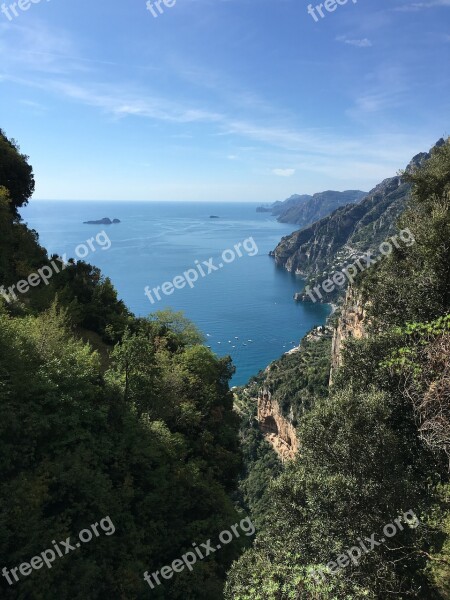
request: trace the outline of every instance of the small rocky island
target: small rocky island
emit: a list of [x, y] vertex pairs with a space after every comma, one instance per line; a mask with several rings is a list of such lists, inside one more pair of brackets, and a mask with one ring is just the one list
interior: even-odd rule
[[122, 222], [118, 219], [115, 219], [111, 220], [111, 219], [106, 217], [99, 220], [92, 220], [84, 222], [82, 223], [85, 224], [105, 225], [107, 225], [116, 224]]

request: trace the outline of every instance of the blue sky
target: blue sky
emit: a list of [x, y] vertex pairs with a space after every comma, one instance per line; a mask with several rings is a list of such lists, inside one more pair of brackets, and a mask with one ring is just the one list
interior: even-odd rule
[[272, 201], [297, 193], [312, 193], [326, 189], [369, 189], [383, 179], [396, 173], [415, 153], [428, 149], [440, 136], [449, 134], [450, 85], [450, 0], [366, 0], [350, 1], [316, 21], [307, 13], [307, 0], [179, 0], [156, 19], [146, 7], [146, 0], [40, 0], [10, 20], [0, 12], [0, 126], [30, 155], [37, 181], [35, 197], [45, 199]]

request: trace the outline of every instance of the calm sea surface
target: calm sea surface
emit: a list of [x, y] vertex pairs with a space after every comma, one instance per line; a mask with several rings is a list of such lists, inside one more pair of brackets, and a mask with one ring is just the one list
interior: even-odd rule
[[[112, 243], [110, 250], [102, 250], [95, 244], [97, 250], [88, 255], [85, 260], [98, 267], [111, 279], [119, 295], [136, 315], [142, 316], [167, 307], [183, 311], [207, 337], [207, 343], [219, 355], [231, 354], [237, 371], [232, 383], [239, 386], [297, 343], [312, 326], [323, 324], [330, 310], [328, 306], [311, 304], [296, 304], [292, 296], [304, 286], [301, 279], [275, 267], [273, 259], [267, 256], [283, 236], [297, 229], [292, 225], [281, 224], [266, 213], [256, 213], [256, 205], [248, 203], [68, 202], [33, 201], [22, 212], [23, 220], [39, 233], [41, 244], [51, 252], [76, 258], [75, 248], [102, 230], [106, 231]], [[253, 238], [259, 250], [258, 255], [250, 256], [243, 250], [243, 255], [204, 278], [199, 277], [193, 289], [186, 287], [152, 304], [144, 294], [144, 286], [154, 288], [196, 266], [195, 260], [201, 262], [214, 258], [214, 265], [220, 265], [222, 252], [249, 237]], [[99, 219], [105, 217], [118, 218], [122, 223], [108, 226], [84, 225], [82, 221]], [[220, 219], [211, 219], [210, 215], [218, 215]]]

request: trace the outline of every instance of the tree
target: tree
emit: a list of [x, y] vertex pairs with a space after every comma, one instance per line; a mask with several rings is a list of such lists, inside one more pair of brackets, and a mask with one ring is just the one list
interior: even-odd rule
[[16, 142], [12, 139], [8, 139], [3, 131], [0, 128], [0, 186], [6, 187], [9, 191], [11, 199], [11, 206], [14, 214], [17, 214], [18, 208], [27, 204], [35, 189], [35, 182], [32, 168], [28, 162], [28, 156], [20, 153], [20, 149]]
[[433, 150], [431, 158], [420, 168], [404, 176], [412, 185], [412, 195], [408, 208], [400, 218], [398, 226], [401, 230], [409, 229], [415, 242], [399, 248], [394, 248], [392, 254], [379, 263], [377, 267], [366, 271], [362, 276], [362, 291], [366, 298], [370, 300], [369, 310], [374, 322], [374, 326], [380, 330], [388, 325], [401, 325], [408, 322], [433, 320], [450, 312], [450, 139], [442, 145]]

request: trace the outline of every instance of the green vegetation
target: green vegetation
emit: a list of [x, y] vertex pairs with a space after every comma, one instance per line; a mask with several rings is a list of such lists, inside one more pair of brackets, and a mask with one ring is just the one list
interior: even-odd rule
[[284, 416], [295, 428], [305, 413], [309, 411], [314, 400], [318, 396], [325, 398], [328, 396], [331, 344], [330, 337], [327, 333], [318, 336], [312, 340], [312, 334], [304, 338], [300, 345], [300, 352], [284, 355], [251, 380], [247, 386], [235, 391], [235, 403], [241, 415], [240, 439], [244, 466], [239, 479], [239, 496], [241, 504], [251, 513], [253, 522], [260, 528], [270, 516], [270, 506], [269, 485], [277, 475], [281, 475], [282, 467], [280, 460], [270, 445], [264, 438], [257, 422], [257, 398], [262, 388], [270, 390], [274, 401], [277, 402]]
[[[449, 471], [450, 437], [450, 278], [450, 145], [448, 141], [433, 150], [431, 158], [420, 168], [410, 168], [404, 176], [405, 184], [412, 187], [411, 200], [399, 223], [399, 228], [410, 227], [417, 244], [397, 251], [359, 279], [358, 290], [368, 309], [368, 335], [365, 339], [348, 341], [345, 347], [343, 366], [337, 373], [328, 398], [318, 391], [299, 422], [300, 454], [265, 491], [267, 510], [253, 548], [245, 552], [230, 571], [225, 596], [231, 600], [322, 600], [408, 598], [446, 600], [450, 598], [450, 494]], [[312, 577], [311, 570], [335, 560], [343, 551], [375, 533], [379, 539], [384, 526], [411, 509], [420, 518], [420, 527], [407, 527], [363, 557], [358, 565], [352, 564], [323, 580]], [[295, 381], [292, 397], [299, 394]]]
[[19, 148], [15, 140], [8, 139], [0, 128], [0, 154], [1, 158], [0, 165], [0, 187], [8, 189], [11, 200], [11, 206], [14, 214], [17, 214], [17, 209], [27, 204], [34, 191], [35, 183], [32, 168], [28, 162], [28, 157], [20, 152]]
[[[192, 549], [192, 542], [204, 543], [241, 519], [231, 498], [236, 489], [241, 462], [238, 437], [238, 421], [228, 383], [233, 371], [229, 358], [219, 359], [202, 345], [201, 335], [182, 315], [166, 311], [141, 320], [132, 316], [118, 299], [111, 282], [88, 263], [71, 261], [67, 269], [53, 276], [48, 286], [39, 286], [9, 304], [0, 297], [0, 448], [2, 458], [0, 472], [0, 567], [15, 568], [52, 546], [52, 540], [76, 540], [79, 531], [109, 515], [117, 531], [111, 537], [99, 536], [69, 557], [58, 558], [50, 569], [44, 567], [10, 586], [3, 576], [0, 583], [2, 599], [87, 600], [114, 598], [134, 600], [148, 597], [187, 600], [216, 600], [222, 597], [226, 570], [242, 550], [242, 537], [196, 565], [194, 572], [185, 571], [152, 591], [142, 577], [145, 571], [155, 571]], [[21, 222], [17, 212], [31, 191], [31, 168], [3, 134], [0, 140], [0, 284], [7, 287], [51, 261], [34, 233]]]
[[261, 383], [271, 391], [273, 397], [278, 403], [284, 416], [288, 417], [291, 412], [294, 426], [299, 422], [304, 413], [310, 409], [314, 399], [318, 396], [327, 398], [329, 377], [331, 349], [331, 342], [330, 335], [325, 335], [319, 339], [312, 341], [307, 337], [303, 339], [300, 345], [301, 350], [297, 353], [283, 355], [279, 360], [271, 364]]

